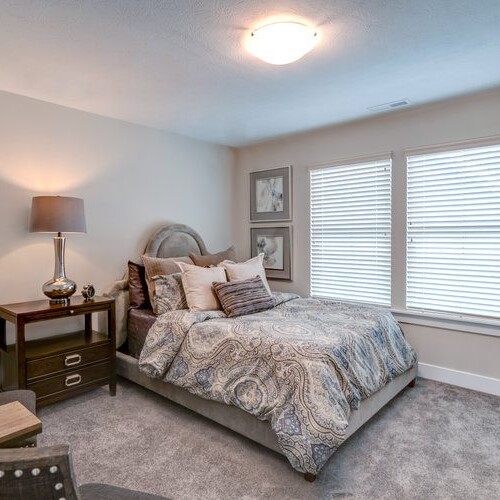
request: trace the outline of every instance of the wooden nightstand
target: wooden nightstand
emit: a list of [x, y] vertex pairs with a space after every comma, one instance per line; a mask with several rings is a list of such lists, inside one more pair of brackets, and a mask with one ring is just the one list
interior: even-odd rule
[[[15, 389], [31, 389], [36, 393], [38, 407], [66, 398], [93, 388], [109, 384], [111, 396], [116, 394], [116, 371], [115, 306], [114, 299], [95, 297], [93, 301], [86, 301], [80, 296], [73, 296], [68, 305], [58, 304], [52, 305], [46, 300], [4, 305], [0, 307], [0, 336], [2, 387], [4, 390]], [[33, 340], [25, 340], [25, 324], [60, 318], [66, 318], [79, 315], [85, 315], [85, 329], [81, 331]], [[92, 330], [92, 313], [107, 311], [107, 335]], [[16, 328], [16, 343], [11, 345], [6, 344], [6, 321], [13, 323]]]

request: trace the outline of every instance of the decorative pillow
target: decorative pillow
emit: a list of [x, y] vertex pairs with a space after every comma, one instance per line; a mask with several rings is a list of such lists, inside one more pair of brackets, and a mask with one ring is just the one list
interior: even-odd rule
[[151, 304], [154, 304], [154, 293], [155, 291], [153, 277], [161, 275], [168, 275], [178, 273], [180, 269], [176, 262], [178, 261], [193, 264], [193, 262], [189, 257], [167, 258], [160, 258], [143, 255], [142, 259], [144, 263], [149, 296]]
[[153, 279], [155, 286], [155, 294], [154, 309], [155, 314], [160, 315], [170, 311], [182, 309], [187, 309], [187, 304], [181, 277], [181, 273], [174, 273], [176, 274], [155, 276]]
[[223, 251], [213, 254], [206, 255], [202, 255], [190, 254], [189, 256], [196, 266], [207, 267], [216, 266], [221, 262], [227, 260], [233, 261], [236, 260], [236, 251], [234, 246], [232, 246], [227, 249]]
[[228, 317], [234, 317], [263, 311], [274, 307], [274, 299], [269, 294], [260, 276], [249, 279], [229, 282], [213, 283], [213, 287], [223, 309]]
[[131, 261], [128, 261], [128, 271], [129, 279], [128, 277], [129, 295], [129, 307], [135, 309], [151, 309], [151, 303], [148, 294], [148, 290], [144, 266]]
[[129, 307], [128, 281], [124, 279], [122, 280], [116, 281], [103, 292], [103, 296], [115, 299], [116, 336], [116, 348], [117, 348], [124, 344], [127, 339], [128, 329], [128, 316], [127, 311]]
[[219, 264], [219, 266], [224, 268], [228, 274], [229, 281], [240, 281], [260, 276], [261, 279], [269, 294], [272, 295], [271, 291], [266, 278], [266, 274], [263, 265], [264, 254], [262, 253], [255, 257], [243, 263], [236, 263], [228, 261], [224, 261]]
[[220, 267], [216, 267], [206, 268], [188, 264], [181, 262], [177, 262], [182, 272], [181, 274], [182, 282], [188, 306], [191, 311], [202, 311], [221, 310], [220, 305], [212, 286], [212, 282], [226, 282], [226, 275], [224, 269]]

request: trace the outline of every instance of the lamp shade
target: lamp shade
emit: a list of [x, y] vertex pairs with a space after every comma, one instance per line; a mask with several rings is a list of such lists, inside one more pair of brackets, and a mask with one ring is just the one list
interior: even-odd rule
[[55, 196], [37, 196], [32, 198], [32, 205], [30, 223], [30, 232], [57, 232], [66, 233], [71, 232], [82, 233], [86, 233], [86, 224], [83, 199], [71, 197]]

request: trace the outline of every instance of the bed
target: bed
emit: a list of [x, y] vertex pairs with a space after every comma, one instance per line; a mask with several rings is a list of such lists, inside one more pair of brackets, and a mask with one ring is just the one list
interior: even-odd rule
[[[305, 465], [295, 457], [298, 453], [291, 444], [288, 450], [281, 434], [278, 440], [275, 424], [273, 429], [269, 421], [261, 418], [271, 419], [269, 415], [257, 417], [239, 407], [207, 398], [207, 393], [192, 391], [159, 378], [152, 377], [144, 368], [145, 363], [143, 354], [141, 369], [139, 363], [149, 331], [162, 326], [151, 310], [131, 310], [126, 312], [124, 308], [123, 324], [127, 331], [127, 343], [117, 352], [117, 371], [119, 375], [171, 400], [248, 438], [287, 457], [294, 468], [303, 472], [307, 481], [314, 481], [319, 467]], [[350, 411], [346, 425], [342, 432], [342, 441], [348, 438], [400, 392], [406, 387], [414, 385], [417, 372], [416, 359], [407, 353], [407, 364], [411, 365], [403, 372], [394, 376], [383, 386], [367, 397], [358, 397], [359, 401]], [[203, 239], [192, 229], [183, 225], [168, 225], [153, 233], [146, 247], [145, 254], [156, 257], [181, 257], [194, 253], [206, 256], [207, 252]], [[275, 322], [297, 310], [307, 311], [308, 300], [282, 294], [276, 296], [277, 304], [272, 313], [259, 317], [260, 320]], [[205, 327], [216, 325], [221, 327], [226, 325], [220, 317], [213, 317], [204, 323]], [[320, 315], [328, 304], [315, 303]], [[119, 292], [126, 295], [126, 285]], [[164, 321], [171, 329], [174, 324]], [[323, 453], [324, 447], [316, 447]]]

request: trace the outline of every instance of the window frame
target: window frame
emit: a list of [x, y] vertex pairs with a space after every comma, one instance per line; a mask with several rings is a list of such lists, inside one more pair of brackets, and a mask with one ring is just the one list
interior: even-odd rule
[[[393, 236], [394, 232], [393, 221], [393, 213], [394, 209], [393, 196], [394, 183], [393, 182], [394, 164], [393, 151], [377, 153], [343, 158], [328, 162], [324, 162], [308, 167], [308, 174], [309, 228], [309, 292], [311, 297], [320, 298], [370, 306], [386, 308], [392, 308], [393, 302]], [[312, 246], [312, 230], [311, 181], [311, 173], [316, 170], [361, 164], [364, 163], [376, 162], [379, 161], [389, 161], [390, 165], [390, 182], [389, 186], [390, 190], [390, 267], [389, 271], [390, 277], [390, 304], [382, 304], [374, 302], [360, 301], [353, 299], [336, 298], [319, 295], [312, 295], [312, 261], [313, 257]]]
[[409, 198], [408, 187], [408, 157], [413, 156], [441, 153], [492, 146], [496, 145], [500, 146], [500, 136], [491, 136], [482, 138], [476, 138], [433, 145], [408, 148], [403, 151], [405, 187], [405, 202], [404, 206], [405, 216], [405, 231], [404, 238], [405, 242], [404, 255], [404, 272], [403, 309], [393, 307], [392, 311], [400, 321], [415, 324], [445, 328], [476, 333], [482, 333], [493, 336], [500, 336], [497, 330], [500, 325], [500, 318], [489, 316], [433, 310], [429, 310], [414, 308], [408, 308], [407, 303], [408, 279], [407, 270], [408, 254], [408, 202]]
[[[407, 210], [407, 156], [417, 154], [426, 154], [454, 149], [462, 149], [500, 144], [500, 135], [488, 136], [400, 149], [393, 151], [383, 151], [379, 153], [343, 157], [330, 161], [322, 162], [309, 166], [307, 174], [308, 203], [310, 204], [310, 170], [341, 165], [349, 163], [358, 163], [391, 157], [392, 161], [391, 179], [392, 183], [391, 202], [392, 206], [391, 241], [391, 293], [392, 297], [390, 310], [401, 324], [416, 325], [435, 328], [439, 330], [449, 330], [495, 337], [500, 337], [500, 320], [477, 316], [464, 315], [433, 311], [407, 310], [406, 303]], [[309, 206], [308, 215], [309, 237], [311, 233], [311, 215]], [[311, 259], [311, 239], [309, 245], [309, 266]], [[362, 303], [354, 301], [345, 301], [357, 304]], [[311, 284], [311, 276], [309, 276], [309, 288]]]

